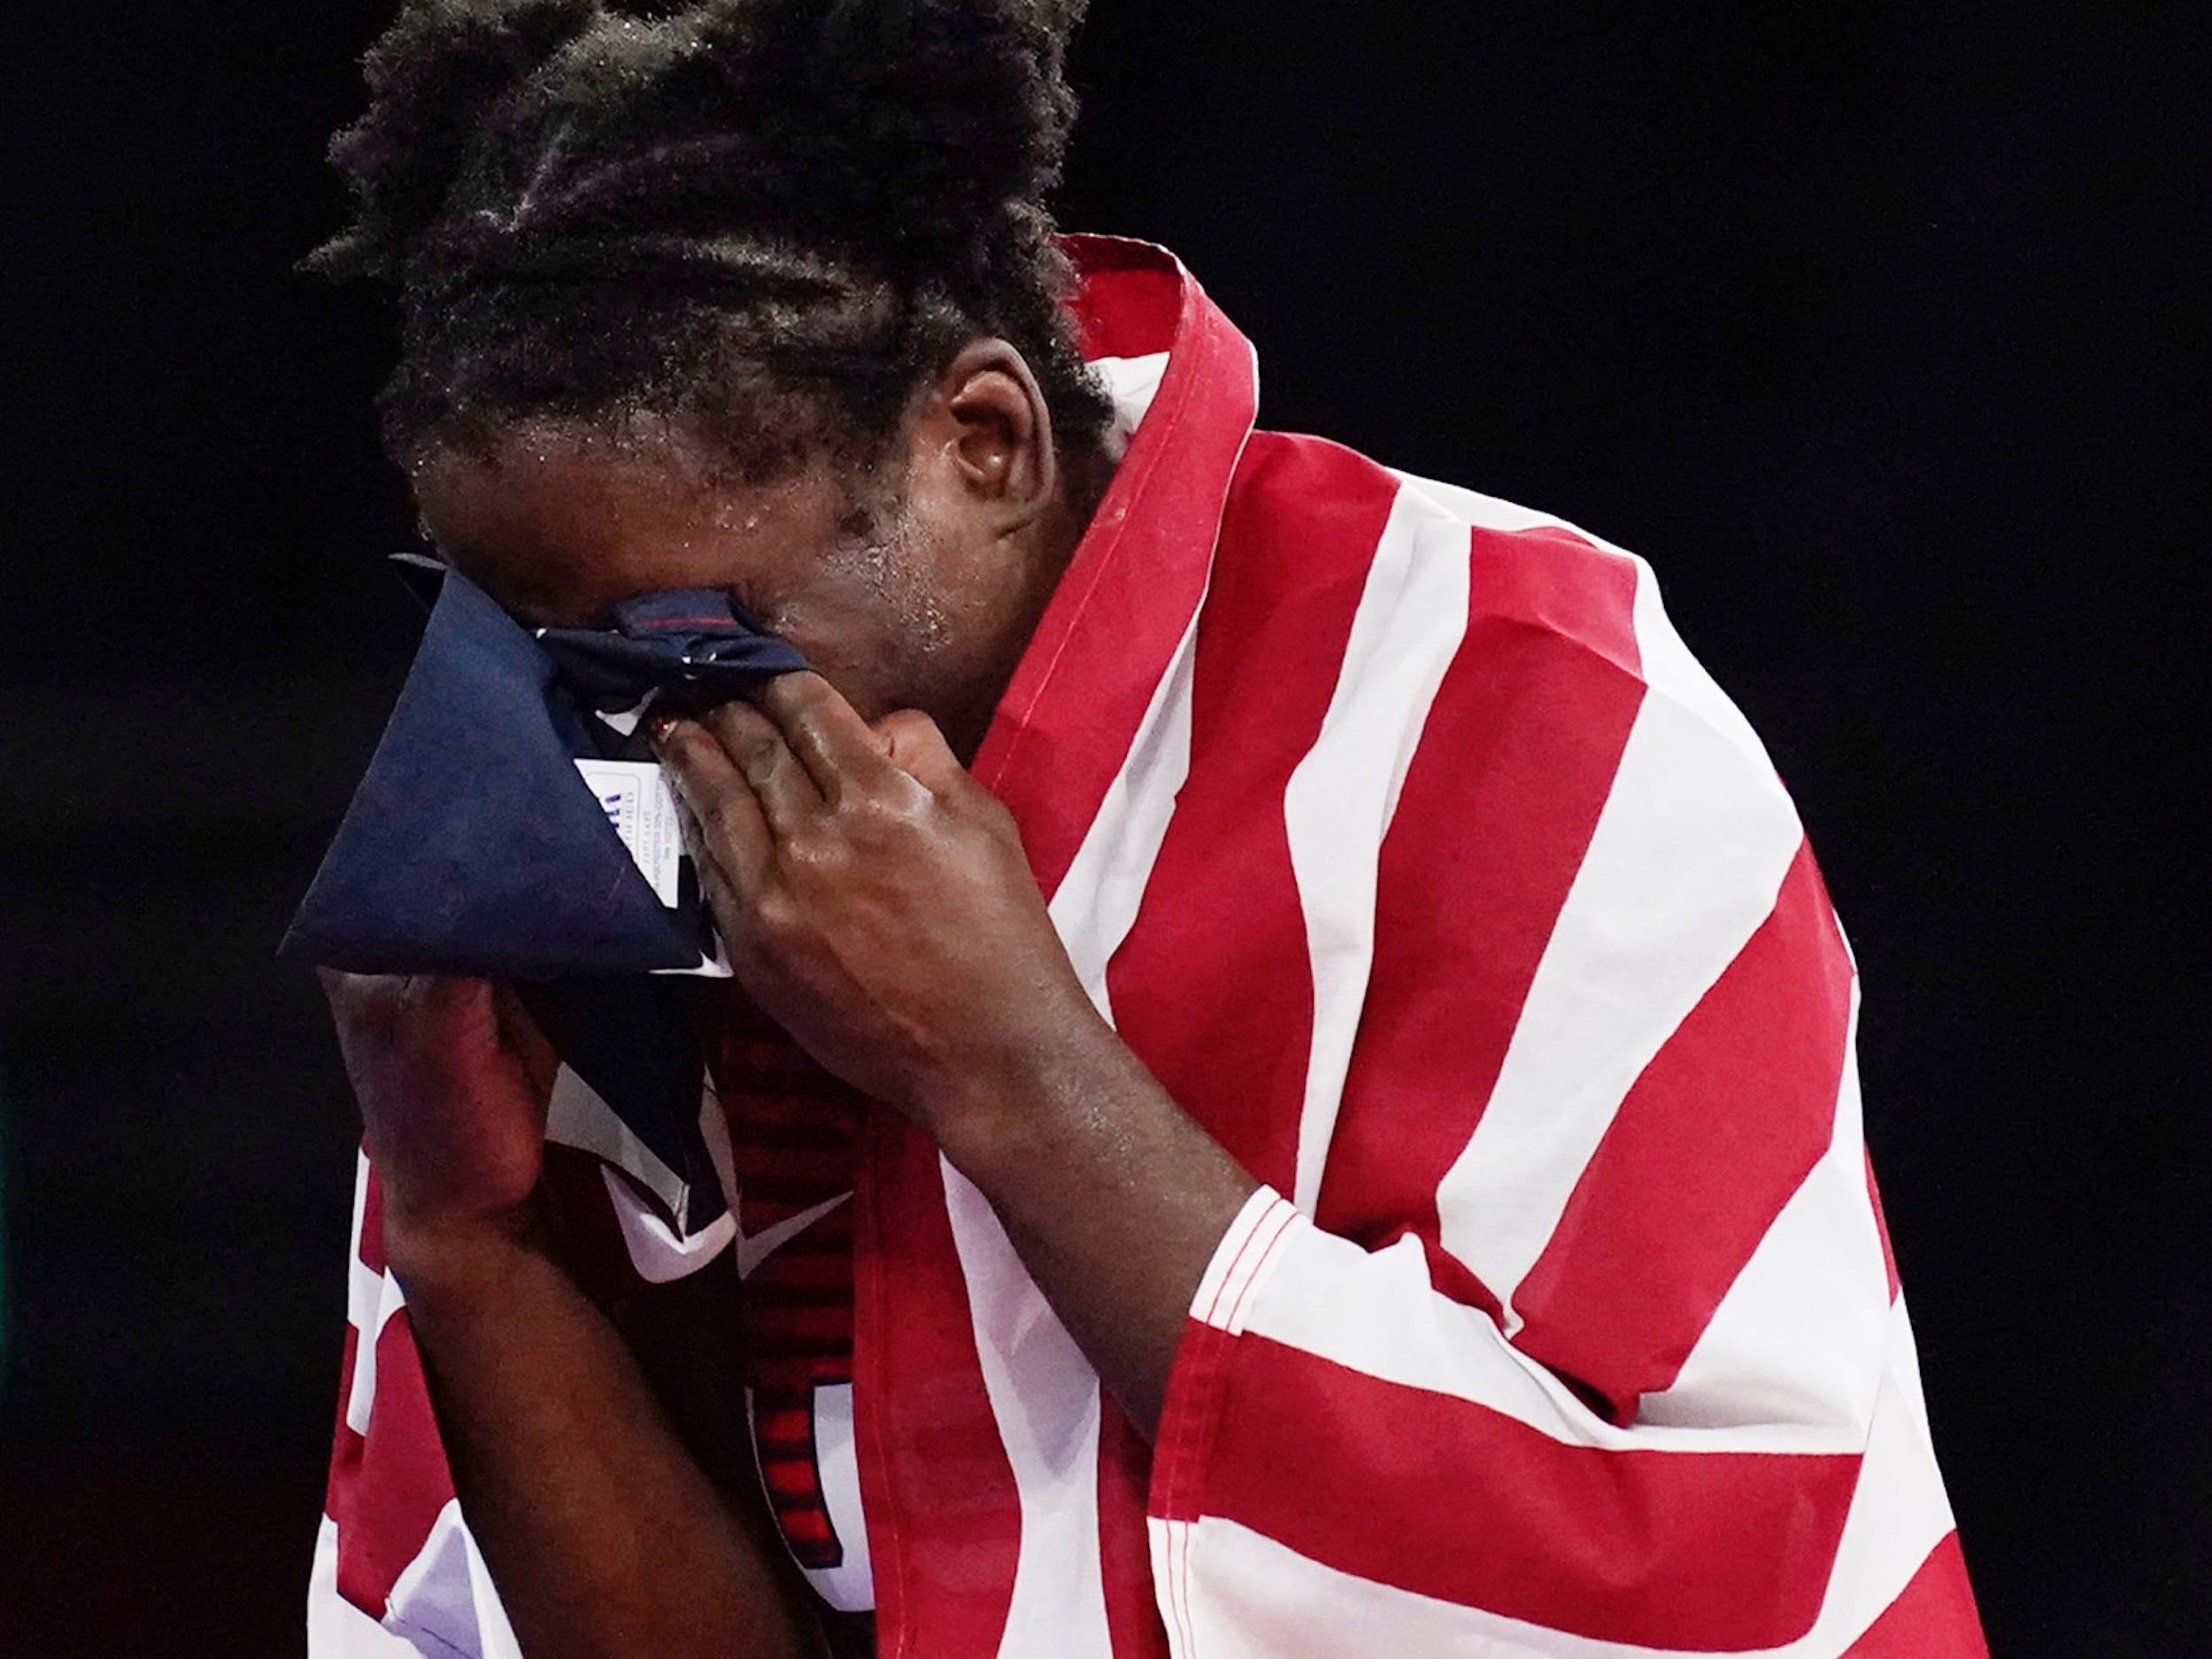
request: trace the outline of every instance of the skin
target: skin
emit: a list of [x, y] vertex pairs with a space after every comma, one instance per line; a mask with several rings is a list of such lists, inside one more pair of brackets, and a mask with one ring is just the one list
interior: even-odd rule
[[[976, 340], [920, 396], [887, 463], [867, 478], [838, 478], [820, 463], [770, 485], [733, 484], [685, 439], [521, 424], [481, 446], [431, 453], [415, 471], [419, 508], [446, 557], [527, 622], [590, 624], [627, 595], [672, 586], [721, 587], [798, 645], [822, 672], [784, 677], [744, 703], [659, 726], [654, 739], [697, 822], [708, 898], [743, 988], [824, 1066], [924, 1129], [995, 1206], [1027, 1267], [1133, 1423], [1152, 1432], [1197, 1281], [1255, 1184], [1161, 1089], [1091, 1007], [1058, 941], [1009, 814], [964, 769], [1077, 541], [1097, 479], [1059, 453], [1037, 384], [1014, 347]], [[406, 1292], [465, 1504], [525, 1648], [535, 1655], [780, 1655], [822, 1652], [822, 1631], [769, 1528], [710, 1376], [736, 1351], [725, 1298], [648, 1308], [628, 1325], [579, 1283], [549, 1191], [543, 1129], [552, 1059], [503, 992], [477, 981], [326, 977], [385, 1195], [386, 1253]]]

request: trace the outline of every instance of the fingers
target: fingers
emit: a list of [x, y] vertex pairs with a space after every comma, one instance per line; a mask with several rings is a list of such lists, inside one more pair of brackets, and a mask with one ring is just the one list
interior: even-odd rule
[[775, 839], [763, 802], [722, 738], [697, 721], [670, 719], [654, 727], [654, 744], [690, 815], [705, 840], [700, 871], [703, 883], [717, 880], [738, 891], [756, 891], [773, 867]]
[[840, 693], [819, 675], [809, 672], [780, 675], [752, 694], [752, 704], [767, 716], [808, 773], [822, 798], [835, 806], [844, 785], [853, 782], [864, 786], [883, 783], [891, 768], [877, 736]]
[[706, 711], [699, 720], [718, 742], [755, 797], [770, 830], [777, 839], [787, 839], [825, 805], [825, 793], [780, 732], [762, 712], [743, 702], [729, 702]]

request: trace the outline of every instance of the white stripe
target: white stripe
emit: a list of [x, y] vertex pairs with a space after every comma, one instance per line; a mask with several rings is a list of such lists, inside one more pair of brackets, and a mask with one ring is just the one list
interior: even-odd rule
[[1280, 1230], [1290, 1208], [1274, 1190], [1262, 1186], [1252, 1193], [1223, 1235], [1207, 1265], [1191, 1304], [1191, 1317], [1237, 1334], [1242, 1331], [1241, 1314], [1263, 1262], [1269, 1258], [1259, 1237], [1263, 1230]]
[[[1459, 1659], [1689, 1659], [1685, 1654], [1584, 1638], [1383, 1585], [1324, 1566], [1234, 1522], [1209, 1515], [1192, 1524], [1151, 1521], [1153, 1559], [1175, 1659], [1337, 1659], [1347, 1654], [1399, 1654]], [[1899, 1595], [1930, 1553], [1952, 1529], [1952, 1519], [1923, 1426], [1910, 1408], [1911, 1346], [1900, 1307], [1893, 1322], [1891, 1362], [1822, 1611], [1807, 1634], [1784, 1646], [1761, 1651], [1769, 1659], [1838, 1659]]]
[[1649, 568], [1638, 560], [1635, 625], [1646, 688], [1598, 824], [1533, 979], [1496, 1084], [1472, 1138], [1438, 1188], [1442, 1244], [1501, 1299], [1508, 1334], [1521, 1327], [1511, 1300], [1549, 1240], [1576, 1184], [1636, 1079], [1769, 914], [1803, 836], [1794, 811], [1751, 729], [1683, 647], [1663, 613]]
[[1921, 1402], [1921, 1383], [1909, 1321], [1901, 1299], [1891, 1307], [1888, 1355], [1865, 1460], [1822, 1613], [1790, 1659], [1831, 1659], [1844, 1653], [1901, 1593], [1934, 1547], [1954, 1530], [1954, 1522]]
[[311, 1568], [306, 1618], [308, 1659], [420, 1659], [420, 1649], [394, 1635], [344, 1598], [337, 1589], [338, 1536], [336, 1523], [326, 1515], [319, 1525]]
[[1019, 1496], [1020, 1543], [1007, 1619], [998, 1653], [1005, 1659], [1111, 1659], [1100, 1554], [1097, 1496], [1100, 1397], [1097, 1375], [1023, 1268], [988, 1200], [947, 1161], [942, 1161], [949, 1212], [973, 1312], [981, 1371]]
[[1724, 1297], [1669, 1388], [1642, 1398], [1638, 1422], [1702, 1428], [1777, 1420], [1822, 1424], [1863, 1435], [1882, 1383], [1884, 1351], [1892, 1323], [1887, 1273], [1867, 1185], [1855, 1046], [1858, 998], [1855, 985], [1831, 1145], [1779, 1214]]
[[735, 1212], [741, 1199], [728, 1118], [710, 1073], [703, 1068], [700, 1115], [700, 1130], [710, 1162], [715, 1172], [724, 1202]]
[[371, 1177], [371, 1167], [365, 1152], [357, 1155], [357, 1171], [349, 1236], [350, 1242], [347, 1317], [357, 1329], [366, 1331], [373, 1325], [382, 1292], [382, 1275], [362, 1260], [367, 1196]]
[[1457, 485], [1411, 475], [1399, 474], [1406, 487], [1425, 497], [1441, 509], [1453, 514], [1468, 525], [1508, 533], [1540, 529], [1565, 529], [1597, 546], [1629, 558], [1626, 553], [1576, 526], [1553, 516]]
[[384, 1327], [405, 1306], [405, 1295], [397, 1279], [388, 1270], [376, 1280], [377, 1300], [366, 1323], [357, 1326], [358, 1334], [353, 1377], [346, 1404], [345, 1422], [354, 1433], [366, 1436], [371, 1424], [378, 1372], [378, 1350]]
[[1124, 440], [1134, 435], [1155, 398], [1171, 356], [1164, 351], [1138, 357], [1104, 357], [1090, 359], [1088, 367], [1099, 376], [1114, 410], [1114, 429]]
[[755, 1234], [738, 1236], [738, 1264], [740, 1277], [748, 1277], [772, 1254], [852, 1197], [850, 1191], [837, 1194]]
[[847, 1613], [871, 1610], [875, 1605], [874, 1580], [862, 1503], [854, 1435], [853, 1388], [849, 1384], [817, 1386], [813, 1393], [813, 1421], [816, 1467], [825, 1509], [844, 1557], [836, 1568], [803, 1570], [807, 1579], [832, 1607]]
[[1280, 1242], [1245, 1300], [1244, 1330], [1389, 1382], [1472, 1402], [1505, 1415], [1564, 1443], [1607, 1448], [1743, 1453], [1827, 1454], [1856, 1452], [1864, 1431], [1784, 1420], [1753, 1422], [1722, 1429], [1654, 1425], [1615, 1426], [1596, 1415], [1549, 1370], [1513, 1346], [1487, 1316], [1435, 1292], [1421, 1242], [1410, 1236], [1372, 1254], [1300, 1218]]
[[479, 1552], [462, 1519], [458, 1499], [442, 1509], [421, 1550], [395, 1581], [383, 1620], [384, 1627], [423, 1654], [443, 1659], [520, 1659], [518, 1646]]
[[348, 1262], [347, 1320], [357, 1334], [354, 1366], [343, 1406], [343, 1422], [356, 1434], [366, 1434], [370, 1419], [376, 1378], [376, 1342], [384, 1321], [401, 1301], [397, 1286], [389, 1275], [370, 1268], [362, 1258], [367, 1195], [372, 1177], [370, 1161], [363, 1152], [357, 1155], [357, 1177], [353, 1198]]
[[[468, 1563], [472, 1601], [484, 1659], [522, 1659], [519, 1644], [473, 1533], [464, 1525], [461, 1533]], [[459, 1518], [458, 1502], [454, 1506], [457, 1523]]]
[[[1020, 1546], [1007, 1622], [998, 1652], [1006, 1659], [1111, 1659], [1098, 1535], [1098, 1462], [1100, 1401], [1096, 1373], [1028, 1274], [986, 1199], [948, 1162], [942, 1162], [951, 1224], [969, 1295], [983, 1376], [1021, 1501]], [[1195, 613], [1159, 683], [1132, 746], [1052, 901], [1052, 915], [1077, 975], [1103, 1015], [1113, 1017], [1106, 984], [1106, 965], [1131, 929], [1188, 769], [1191, 679], [1197, 624]]]
[[1189, 768], [1195, 647], [1200, 598], [1141, 720], [1135, 740], [1049, 906], [1052, 921], [1086, 991], [1104, 1018], [1114, 1019], [1106, 986], [1107, 965], [1132, 928]]
[[1171, 1659], [1192, 1659], [1195, 1651], [1188, 1613], [1189, 1579], [1185, 1569], [1194, 1524], [1148, 1516], [1148, 1542], [1156, 1599], [1168, 1638]]
[[1310, 1215], [1317, 1199], [1372, 964], [1378, 854], [1423, 723], [1467, 628], [1470, 552], [1466, 527], [1417, 491], [1400, 490], [1372, 559], [1322, 730], [1286, 787], [1283, 808], [1291, 867], [1305, 921], [1314, 995], [1314, 1014], [1291, 1201]]

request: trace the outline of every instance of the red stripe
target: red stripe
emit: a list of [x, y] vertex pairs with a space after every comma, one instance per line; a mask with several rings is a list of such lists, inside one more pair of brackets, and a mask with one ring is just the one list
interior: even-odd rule
[[1152, 1586], [1145, 1500], [1151, 1476], [1152, 1449], [1109, 1397], [1102, 1400], [1098, 1462], [1098, 1507], [1102, 1575], [1110, 1650], [1115, 1659], [1168, 1659], [1168, 1647]]
[[1830, 1144], [1848, 1035], [1852, 969], [1809, 849], [1802, 847], [1781, 885], [1774, 910], [1636, 1081], [1579, 1180], [1550, 1241], [1514, 1297], [1526, 1322], [1514, 1344], [1541, 1362], [1598, 1392], [1619, 1422], [1633, 1417], [1639, 1394], [1669, 1387], [1723, 1298], [1781, 1210]]
[[1186, 1322], [1169, 1374], [1168, 1391], [1156, 1433], [1152, 1477], [1148, 1499], [1149, 1514], [1169, 1522], [1193, 1522], [1204, 1512], [1217, 1427], [1239, 1340], [1219, 1327], [1193, 1318]]
[[763, 1444], [812, 1448], [813, 1435], [813, 1420], [810, 1393], [794, 1404], [772, 1407], [761, 1404], [755, 1413], [755, 1434]]
[[346, 1601], [381, 1619], [396, 1581], [423, 1548], [439, 1514], [454, 1493], [406, 1313], [404, 1309], [387, 1321], [377, 1341], [375, 1388], [369, 1426], [347, 1490], [331, 1509], [338, 1528], [337, 1585]]
[[361, 1338], [358, 1329], [349, 1321], [344, 1333], [331, 1455], [327, 1475], [325, 1513], [335, 1520], [351, 1509], [356, 1480], [364, 1443], [345, 1420], [347, 1407], [351, 1396]]
[[1847, 1651], [1843, 1659], [1988, 1659], [1988, 1650], [1955, 1531], [1938, 1543], [1898, 1599]]
[[790, 1504], [811, 1505], [819, 1503], [821, 1496], [811, 1443], [801, 1455], [761, 1459], [762, 1478], [769, 1493], [780, 1509]]
[[748, 1146], [734, 1159], [744, 1184], [741, 1189], [748, 1219], [767, 1226], [850, 1189], [851, 1157], [849, 1146], [840, 1145], [805, 1149], [787, 1147], [764, 1151]]
[[1471, 536], [1469, 628], [1433, 702], [1379, 858], [1376, 942], [1368, 997], [1318, 1203], [1322, 1228], [1377, 1249], [1410, 1232], [1423, 1240], [1439, 1290], [1495, 1315], [1498, 1300], [1439, 1246], [1436, 1190], [1468, 1141], [1496, 1080], [1533, 976], [1603, 808], [1643, 694], [1632, 621], [1636, 567], [1564, 531], [1474, 532]]
[[1168, 1091], [1257, 1178], [1287, 1191], [1293, 1179], [1313, 1006], [1304, 917], [1291, 867], [1283, 799], [1291, 776], [1319, 737], [1371, 560], [1399, 488], [1396, 478], [1360, 457], [1315, 439], [1257, 435], [1239, 474], [1198, 632], [1193, 675], [1190, 769], [1131, 931], [1113, 959], [1106, 983], [1117, 1029]]
[[1823, 1596], [1859, 1470], [1857, 1456], [1607, 1450], [1565, 1444], [1480, 1405], [1380, 1380], [1261, 1338], [1235, 1339], [1202, 1506], [1335, 1570], [1421, 1594], [1597, 1640], [1669, 1649], [1739, 1650], [1781, 1646], [1809, 1630]]
[[1185, 273], [1172, 255], [1153, 245], [1130, 240], [1096, 235], [1073, 235], [1060, 237], [1060, 245], [1082, 266], [1087, 280], [1070, 305], [1084, 357], [1142, 357], [1166, 351], [1175, 343], [1175, 326], [1181, 309]]
[[819, 1568], [834, 1567], [841, 1563], [844, 1554], [826, 1509], [820, 1507], [797, 1507], [779, 1503], [775, 1513], [778, 1524], [802, 1565]]
[[1866, 1177], [1869, 1197], [1873, 1211], [1884, 1265], [1890, 1301], [1895, 1303], [1901, 1287], [1870, 1154], [1866, 1157]]
[[1018, 1493], [983, 1380], [967, 1291], [952, 1233], [937, 1150], [918, 1130], [885, 1111], [869, 1117], [855, 1209], [854, 1418], [859, 1471], [875, 1585], [879, 1659], [936, 1659], [936, 1655], [995, 1654], [1010, 1604], [1021, 1526]]
[[1224, 501], [1257, 405], [1250, 346], [1168, 254], [1129, 243], [1095, 249], [1086, 242], [1077, 251], [1117, 262], [1121, 274], [1091, 285], [1084, 301], [1101, 327], [1127, 328], [1107, 313], [1121, 306], [1142, 315], [1171, 290], [1160, 270], [1175, 273], [1175, 351], [1154, 400], [1025, 650], [974, 762], [974, 775], [1014, 813], [1038, 884], [1048, 896], [1057, 888], [1129, 751], [1149, 701], [1202, 596]]

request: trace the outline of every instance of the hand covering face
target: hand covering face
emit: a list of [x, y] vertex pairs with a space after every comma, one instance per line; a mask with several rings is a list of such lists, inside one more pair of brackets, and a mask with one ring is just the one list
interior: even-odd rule
[[576, 761], [651, 759], [637, 726], [648, 703], [694, 706], [725, 700], [805, 661], [789, 644], [763, 632], [721, 591], [684, 590], [647, 594], [617, 606], [609, 629], [526, 630], [466, 577], [448, 572], [388, 728], [280, 951], [283, 956], [357, 972], [459, 975], [510, 981], [566, 1064], [628, 1132], [623, 1166], [640, 1175], [681, 1231], [697, 1231], [725, 1208], [700, 1132], [699, 975], [715, 973], [719, 948], [688, 860], [671, 906], [641, 871]]
[[526, 631], [464, 576], [448, 574], [388, 729], [281, 948], [284, 955], [358, 972], [443, 973], [515, 980], [696, 969], [714, 953], [706, 912], [691, 882], [674, 908], [660, 902], [574, 763], [579, 759], [649, 759], [635, 719], [641, 703], [660, 698], [693, 705], [726, 700], [773, 675], [805, 666], [793, 647], [760, 631], [719, 591], [676, 590], [646, 595], [617, 606], [613, 629]]

